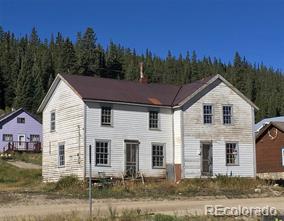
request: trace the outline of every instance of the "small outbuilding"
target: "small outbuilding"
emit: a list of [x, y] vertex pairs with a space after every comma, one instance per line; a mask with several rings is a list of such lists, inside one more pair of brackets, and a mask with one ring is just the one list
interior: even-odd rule
[[262, 127], [256, 134], [256, 162], [257, 176], [264, 179], [271, 179], [275, 180], [284, 179], [284, 122], [270, 122]]

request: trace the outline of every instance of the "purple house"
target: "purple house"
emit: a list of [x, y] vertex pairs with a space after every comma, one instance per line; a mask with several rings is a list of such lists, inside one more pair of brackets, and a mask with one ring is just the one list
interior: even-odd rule
[[30, 151], [41, 151], [42, 130], [42, 126], [41, 122], [29, 113], [22, 108], [2, 116], [0, 116], [0, 153], [7, 150]]

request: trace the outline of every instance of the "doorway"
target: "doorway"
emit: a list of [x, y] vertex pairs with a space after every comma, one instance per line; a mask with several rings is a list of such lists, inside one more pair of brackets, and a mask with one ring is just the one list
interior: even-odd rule
[[138, 171], [139, 170], [138, 165], [138, 158], [139, 142], [137, 141], [133, 142], [129, 141], [125, 141], [126, 153], [125, 151], [126, 157], [125, 155], [126, 162], [125, 160], [126, 165], [125, 166], [126, 172], [126, 176], [135, 178]]
[[19, 134], [18, 137], [18, 148], [21, 149], [25, 149], [25, 143], [26, 139], [25, 141], [25, 135], [23, 134]]
[[213, 166], [212, 149], [212, 142], [202, 142], [201, 145], [201, 176], [212, 176], [213, 174]]

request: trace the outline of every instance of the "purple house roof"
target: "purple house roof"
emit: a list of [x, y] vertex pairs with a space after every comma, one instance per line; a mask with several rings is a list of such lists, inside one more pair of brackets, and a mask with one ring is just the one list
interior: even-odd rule
[[41, 142], [42, 136], [42, 126], [40, 121], [34, 116], [22, 108], [17, 110], [9, 113], [5, 115], [0, 116], [0, 152], [8, 145], [12, 144], [18, 146], [22, 148], [27, 148], [30, 143], [37, 143]]

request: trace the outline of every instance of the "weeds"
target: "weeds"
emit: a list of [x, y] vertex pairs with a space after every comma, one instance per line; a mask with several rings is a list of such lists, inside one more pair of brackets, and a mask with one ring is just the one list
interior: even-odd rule
[[[174, 215], [154, 214], [147, 214], [149, 213], [142, 214], [138, 214], [134, 211], [131, 210], [129, 211], [126, 210], [119, 215], [118, 213], [113, 214], [113, 211], [110, 211], [111, 214], [106, 214], [108, 215], [102, 216], [96, 215], [91, 218], [85, 215], [79, 213], [73, 212], [69, 214], [52, 215], [44, 216], [33, 216], [18, 218], [6, 218], [5, 221], [63, 221], [61, 220], [70, 221], [233, 221], [237, 219], [233, 217], [224, 217], [202, 216], [178, 216]], [[258, 219], [253, 217], [251, 218], [245, 218], [237, 217], [239, 221], [245, 220], [250, 221], [255, 221]]]

